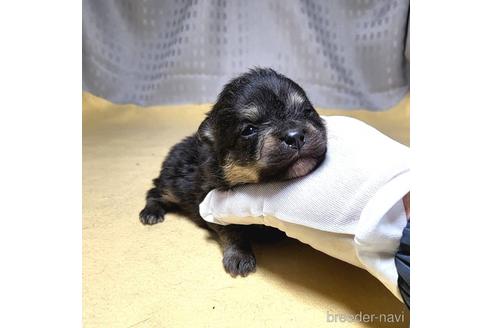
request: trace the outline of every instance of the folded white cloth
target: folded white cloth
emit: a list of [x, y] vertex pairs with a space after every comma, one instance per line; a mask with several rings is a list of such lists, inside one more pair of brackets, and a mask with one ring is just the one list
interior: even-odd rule
[[263, 224], [278, 228], [291, 237], [295, 238], [327, 254], [366, 269], [375, 276], [401, 300], [397, 285], [397, 275], [394, 258], [404, 228], [407, 220], [401, 199], [409, 190], [409, 149], [388, 137], [361, 121], [343, 116], [324, 117], [327, 130], [328, 149], [325, 161], [316, 170], [304, 177], [282, 182], [239, 186], [225, 192], [211, 191], [200, 205], [200, 214], [207, 221], [220, 224]]

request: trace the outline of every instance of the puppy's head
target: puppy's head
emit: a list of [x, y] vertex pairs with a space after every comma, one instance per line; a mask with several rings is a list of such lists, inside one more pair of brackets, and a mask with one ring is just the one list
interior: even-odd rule
[[220, 94], [216, 103], [199, 129], [198, 134], [201, 140], [210, 144], [224, 173], [224, 178], [230, 186], [246, 183], [254, 183], [288, 179], [303, 176], [312, 171], [324, 158], [326, 150], [326, 131], [322, 120], [313, 107], [302, 88], [290, 79], [270, 69], [254, 69], [229, 82]]

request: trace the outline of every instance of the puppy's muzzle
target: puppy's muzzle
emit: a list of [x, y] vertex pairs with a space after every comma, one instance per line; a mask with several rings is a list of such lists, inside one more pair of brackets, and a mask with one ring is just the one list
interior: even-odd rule
[[291, 129], [286, 132], [284, 136], [280, 138], [282, 142], [286, 144], [289, 147], [293, 149], [300, 150], [304, 144], [305, 142], [305, 136], [303, 131], [299, 129]]

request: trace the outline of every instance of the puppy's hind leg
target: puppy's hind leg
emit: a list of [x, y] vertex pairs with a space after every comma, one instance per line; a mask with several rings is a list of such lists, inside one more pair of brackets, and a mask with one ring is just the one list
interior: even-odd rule
[[142, 224], [147, 225], [152, 225], [158, 223], [163, 222], [166, 212], [169, 212], [178, 206], [172, 203], [169, 195], [158, 187], [154, 187], [147, 192], [146, 202], [146, 206], [141, 211], [139, 215], [140, 220]]

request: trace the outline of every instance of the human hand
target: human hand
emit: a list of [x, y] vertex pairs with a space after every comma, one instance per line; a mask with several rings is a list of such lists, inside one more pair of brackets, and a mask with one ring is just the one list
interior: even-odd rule
[[324, 117], [327, 128], [328, 147], [325, 160], [316, 170], [304, 177], [280, 182], [240, 186], [224, 192], [212, 190], [200, 205], [200, 214], [207, 221], [220, 224], [263, 224], [275, 227], [323, 252], [369, 270], [383, 271], [386, 280], [395, 278], [394, 272], [385, 267], [372, 267], [367, 263], [386, 256], [397, 249], [402, 230], [406, 223], [405, 209], [401, 200], [409, 191], [409, 149], [388, 137], [361, 121], [343, 116]]

